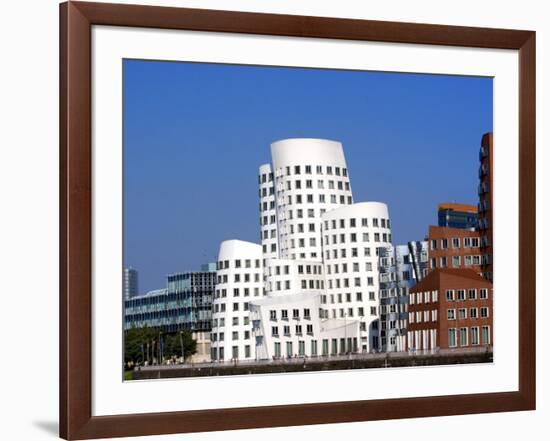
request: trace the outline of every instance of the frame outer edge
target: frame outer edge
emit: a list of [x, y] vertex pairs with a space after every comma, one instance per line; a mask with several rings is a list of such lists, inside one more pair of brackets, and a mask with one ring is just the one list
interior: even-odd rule
[[91, 311], [92, 307], [91, 286], [91, 166], [91, 29], [90, 22], [71, 1], [60, 6], [61, 48], [60, 60], [61, 66], [60, 110], [61, 114], [60, 135], [60, 183], [61, 187], [60, 216], [60, 245], [62, 249], [60, 253], [60, 341], [61, 345], [60, 364], [60, 406], [65, 407], [60, 412], [60, 436], [66, 439], [77, 439], [82, 429], [91, 419], [92, 398], [91, 391], [91, 352], [92, 348], [91, 331]]
[[67, 440], [68, 435], [67, 418], [67, 376], [68, 372], [67, 365], [67, 331], [66, 314], [68, 301], [67, 297], [66, 276], [67, 257], [66, 246], [67, 223], [66, 219], [67, 213], [66, 207], [67, 199], [66, 165], [67, 147], [67, 107], [66, 103], [67, 91], [67, 4], [63, 3], [59, 5], [59, 118], [59, 199], [59, 281], [59, 338], [60, 342], [59, 359], [59, 436]]
[[519, 136], [520, 150], [519, 154], [520, 172], [520, 181], [519, 198], [520, 216], [519, 237], [524, 246], [520, 246], [520, 259], [519, 284], [520, 290], [519, 307], [520, 321], [519, 338], [520, 368], [519, 389], [523, 396], [527, 410], [536, 410], [536, 404], [536, 32], [531, 32], [529, 36], [519, 50]]
[[[430, 397], [362, 402], [320, 403], [289, 406], [275, 406], [92, 417], [91, 371], [91, 307], [91, 264], [91, 179], [91, 25], [96, 24], [269, 34], [302, 37], [314, 34], [323, 38], [334, 38], [411, 43], [422, 41], [428, 44], [519, 49], [520, 92], [520, 211], [526, 214], [520, 224], [520, 233], [535, 243], [535, 32], [327, 18], [277, 15], [160, 7], [71, 2], [60, 5], [60, 381], [60, 436], [66, 439], [130, 436], [316, 424], [523, 410], [535, 409], [535, 248], [520, 247], [520, 342], [525, 340], [526, 344], [520, 346], [519, 391], [460, 396]], [[274, 23], [280, 24], [282, 29], [272, 31]], [[338, 28], [333, 30], [325, 28], [332, 23]], [[346, 25], [352, 25], [354, 29], [346, 30]]]

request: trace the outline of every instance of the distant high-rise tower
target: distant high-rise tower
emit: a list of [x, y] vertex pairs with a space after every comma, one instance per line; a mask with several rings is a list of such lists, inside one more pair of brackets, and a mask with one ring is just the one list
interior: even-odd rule
[[136, 269], [131, 268], [124, 268], [123, 277], [123, 291], [124, 299], [128, 300], [138, 295], [138, 273]]

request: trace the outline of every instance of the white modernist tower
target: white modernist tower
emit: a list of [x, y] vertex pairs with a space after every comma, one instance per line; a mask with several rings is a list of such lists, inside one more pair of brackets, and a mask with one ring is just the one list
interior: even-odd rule
[[[217, 360], [242, 359], [267, 359], [297, 356], [318, 356], [375, 350], [379, 349], [379, 279], [378, 250], [391, 244], [390, 222], [387, 205], [375, 201], [354, 204], [349, 175], [341, 142], [317, 139], [289, 139], [275, 142], [271, 145], [272, 163], [259, 166], [259, 184], [261, 245], [232, 240], [221, 243], [218, 261], [218, 283], [213, 307], [212, 358]], [[260, 262], [259, 267], [252, 266], [249, 278], [244, 263], [248, 259]], [[248, 296], [244, 296], [243, 289], [247, 289]], [[261, 279], [255, 279], [259, 271]]]

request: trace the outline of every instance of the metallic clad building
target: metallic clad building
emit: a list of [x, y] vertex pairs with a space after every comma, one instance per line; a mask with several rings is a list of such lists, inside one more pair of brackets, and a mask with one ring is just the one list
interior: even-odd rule
[[406, 245], [390, 246], [379, 248], [380, 283], [380, 334], [381, 350], [386, 352], [405, 351], [407, 342], [408, 314], [409, 292], [427, 273], [428, 261], [427, 251], [428, 247], [427, 241], [410, 242]]

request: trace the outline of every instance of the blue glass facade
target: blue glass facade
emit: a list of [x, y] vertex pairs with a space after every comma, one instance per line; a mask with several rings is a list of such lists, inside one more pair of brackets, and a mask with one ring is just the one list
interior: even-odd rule
[[181, 330], [198, 331], [210, 331], [212, 315], [211, 310], [216, 278], [215, 264], [209, 264], [202, 267], [201, 271], [176, 273], [167, 276], [167, 288], [151, 291], [145, 294], [124, 301], [125, 317], [125, 329], [136, 327], [157, 327], [168, 333], [176, 332]]
[[473, 229], [477, 228], [478, 224], [478, 216], [477, 212], [466, 211], [462, 211], [454, 209], [444, 208], [440, 208], [438, 211], [438, 226], [443, 227], [457, 228], [464, 229]]

